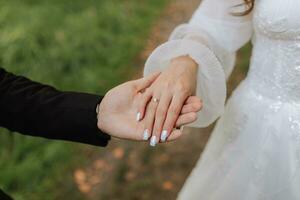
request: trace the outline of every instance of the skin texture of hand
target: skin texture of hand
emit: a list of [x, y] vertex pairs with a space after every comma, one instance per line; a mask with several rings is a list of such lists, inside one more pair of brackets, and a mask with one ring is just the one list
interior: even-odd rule
[[172, 60], [167, 69], [161, 73], [161, 74], [145, 92], [139, 105], [138, 114], [145, 122], [144, 132], [148, 132], [151, 136], [150, 143], [151, 146], [155, 146], [159, 142], [164, 142], [168, 140], [172, 140], [177, 138], [181, 135], [174, 134], [176, 135], [171, 134], [171, 133], [182, 110], [189, 110], [194, 109], [199, 110], [202, 108], [202, 104], [201, 100], [193, 102], [188, 106], [184, 106], [185, 101], [191, 96], [194, 95], [196, 87], [198, 65], [188, 56], [182, 56]]
[[[139, 141], [148, 139], [144, 139], [143, 131], [145, 124], [145, 120], [138, 121], [136, 118], [136, 113], [137, 103], [141, 101], [142, 96], [142, 92], [152, 84], [160, 75], [160, 73], [156, 73], [144, 78], [138, 80], [132, 81], [127, 82], [112, 89], [107, 93], [100, 104], [99, 108], [98, 123], [98, 128], [114, 137], [122, 139], [135, 140]], [[192, 106], [194, 102], [198, 102], [201, 100], [196, 97], [190, 97], [186, 102], [184, 109], [182, 109], [182, 113], [178, 119], [176, 123], [177, 126], [181, 126], [192, 122], [196, 120], [196, 114], [199, 110]], [[182, 134], [180, 130], [173, 131], [174, 135], [180, 135]]]

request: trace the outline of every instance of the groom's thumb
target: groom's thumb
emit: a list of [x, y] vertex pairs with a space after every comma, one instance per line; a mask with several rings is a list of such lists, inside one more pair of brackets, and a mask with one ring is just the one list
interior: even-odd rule
[[156, 73], [151, 74], [143, 78], [136, 80], [136, 87], [138, 91], [140, 91], [145, 89], [151, 86], [152, 84], [157, 78], [160, 74], [160, 72], [156, 72]]

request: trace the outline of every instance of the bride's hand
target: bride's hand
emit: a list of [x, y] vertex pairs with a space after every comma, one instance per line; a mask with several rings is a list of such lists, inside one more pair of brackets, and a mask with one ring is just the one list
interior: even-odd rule
[[194, 95], [196, 89], [197, 71], [198, 66], [189, 56], [182, 56], [172, 60], [168, 68], [164, 71], [161, 74], [147, 90], [143, 94], [142, 100], [140, 102], [137, 117], [140, 119], [144, 119], [145, 123], [144, 131], [144, 135], [152, 136], [150, 142], [150, 146], [155, 146], [159, 141], [164, 142], [168, 139], [169, 140], [178, 138], [181, 134], [170, 135], [182, 110], [189, 110], [193, 108], [199, 111], [203, 105], [200, 100], [193, 102], [188, 106], [183, 106], [185, 101], [191, 96]]
[[[144, 78], [137, 80], [128, 82], [118, 86], [110, 90], [105, 96], [99, 106], [98, 127], [101, 130], [111, 135], [111, 136], [123, 139], [136, 140], [144, 140], [143, 135], [143, 129], [145, 125], [145, 121], [143, 120], [139, 122], [136, 121], [135, 115], [137, 104], [141, 98], [142, 94], [139, 92], [143, 91], [150, 86], [156, 79], [160, 75], [157, 73]], [[197, 110], [193, 106], [193, 102], [197, 101], [197, 97], [190, 97], [186, 102], [185, 109], [183, 109], [181, 114], [176, 123], [178, 127], [181, 126], [191, 122], [191, 121], [195, 120]], [[171, 134], [177, 135], [181, 134], [181, 130], [176, 130]]]

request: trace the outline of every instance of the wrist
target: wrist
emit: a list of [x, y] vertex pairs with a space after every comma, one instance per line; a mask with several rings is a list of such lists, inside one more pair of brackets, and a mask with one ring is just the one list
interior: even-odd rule
[[97, 122], [97, 126], [100, 131], [105, 132], [104, 129], [104, 122], [102, 121], [101, 120], [102, 117], [100, 117], [101, 113], [101, 107], [100, 109], [101, 105], [101, 102], [99, 102], [96, 107], [96, 112]]
[[180, 67], [184, 66], [185, 68], [189, 68], [190, 70], [197, 71], [198, 69], [198, 65], [190, 56], [186, 55], [184, 56], [180, 56], [175, 58], [171, 60], [171, 66], [176, 66]]

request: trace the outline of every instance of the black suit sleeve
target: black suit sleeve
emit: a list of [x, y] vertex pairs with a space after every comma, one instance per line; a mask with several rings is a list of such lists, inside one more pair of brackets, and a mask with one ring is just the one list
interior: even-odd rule
[[34, 82], [26, 78], [9, 73], [0, 67], [0, 126], [26, 135], [38, 136], [50, 139], [54, 139], [71, 141], [89, 144], [99, 146], [106, 146], [111, 136], [99, 131], [97, 127], [96, 110], [97, 104], [101, 101], [102, 97], [91, 94], [71, 92], [61, 92], [52, 87]]
[[0, 200], [13, 200], [11, 197], [6, 194], [0, 189]]

